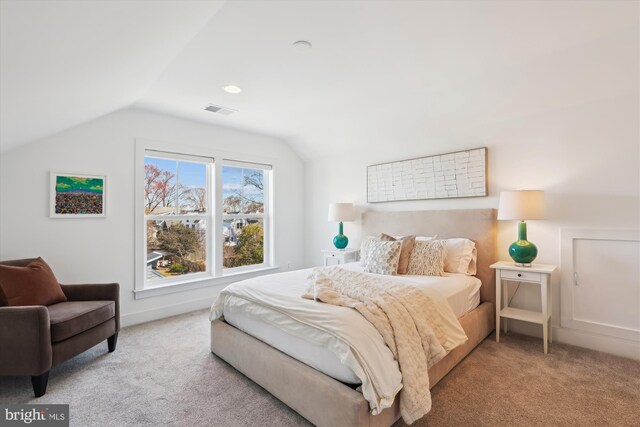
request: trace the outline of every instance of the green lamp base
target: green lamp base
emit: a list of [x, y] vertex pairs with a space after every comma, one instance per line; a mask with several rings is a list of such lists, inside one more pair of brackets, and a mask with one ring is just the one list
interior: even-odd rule
[[526, 240], [518, 240], [510, 245], [509, 250], [509, 254], [516, 264], [520, 264], [523, 266], [531, 266], [532, 261], [536, 258], [537, 254], [537, 250], [536, 246], [532, 243]]
[[348, 240], [347, 236], [343, 234], [343, 224], [341, 221], [339, 224], [339, 234], [334, 237], [333, 242], [334, 246], [338, 249], [342, 249], [346, 248], [348, 244]]
[[333, 242], [334, 246], [338, 249], [343, 249], [347, 247], [348, 243], [348, 237], [343, 234], [339, 234], [334, 237]]
[[522, 221], [518, 225], [518, 240], [510, 245], [509, 250], [509, 254], [516, 264], [526, 267], [530, 267], [532, 262], [537, 257], [537, 247], [532, 243], [527, 240], [527, 233], [526, 222]]

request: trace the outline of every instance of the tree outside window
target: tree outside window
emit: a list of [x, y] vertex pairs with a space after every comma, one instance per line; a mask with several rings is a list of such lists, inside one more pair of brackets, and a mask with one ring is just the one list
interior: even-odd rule
[[[183, 283], [187, 281], [207, 279], [268, 266], [272, 255], [268, 252], [270, 235], [270, 200], [271, 166], [227, 160], [222, 160], [216, 163], [213, 158], [144, 149], [144, 170], [138, 169], [139, 183], [143, 190], [139, 209], [144, 212], [143, 239], [137, 240], [136, 246], [140, 253], [144, 250], [144, 269], [136, 271], [136, 290]], [[215, 194], [214, 176], [222, 176], [222, 194]], [[215, 226], [214, 215], [217, 221], [222, 216], [222, 227]], [[143, 268], [140, 261], [139, 269]]]
[[235, 161], [233, 165], [223, 165], [222, 175], [223, 179], [223, 265], [226, 269], [261, 264], [265, 262], [264, 256], [265, 236], [264, 227], [266, 170], [257, 168], [237, 166]]
[[207, 271], [206, 254], [208, 231], [206, 226], [209, 218], [207, 210], [207, 201], [209, 165], [205, 162], [196, 162], [160, 157], [146, 156], [145, 161], [144, 198], [146, 226], [146, 280], [155, 281], [182, 275]]

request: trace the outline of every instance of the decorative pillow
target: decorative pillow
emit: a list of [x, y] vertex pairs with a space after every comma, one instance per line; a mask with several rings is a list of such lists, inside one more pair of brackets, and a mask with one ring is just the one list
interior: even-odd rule
[[446, 254], [446, 241], [442, 240], [429, 240], [431, 241], [416, 240], [415, 244], [409, 260], [407, 274], [411, 275], [443, 276], [444, 272], [444, 266]]
[[40, 257], [23, 267], [4, 265], [0, 265], [0, 285], [7, 301], [7, 305], [12, 306], [39, 305], [49, 305], [68, 300], [51, 269]]
[[360, 259], [363, 266], [365, 265], [367, 258], [370, 243], [373, 241], [377, 241], [381, 240], [377, 237], [373, 236], [367, 236], [362, 239], [362, 241], [360, 251]]
[[475, 246], [475, 242], [465, 238], [453, 238], [451, 239], [446, 239], [446, 257], [444, 271], [452, 273], [460, 273], [470, 275], [475, 275], [477, 268], [476, 264], [477, 260], [477, 250]]
[[366, 272], [387, 275], [396, 275], [401, 251], [402, 241], [388, 241], [372, 240], [369, 244], [366, 258], [364, 266], [364, 271]]
[[[420, 240], [424, 241], [436, 239], [437, 237], [437, 235], [433, 235], [435, 236], [416, 236], [416, 240]], [[399, 240], [407, 236], [399, 235], [393, 235], [395, 236], [391, 236], [398, 240]]]
[[398, 238], [382, 233], [380, 237], [381, 241], [402, 241], [400, 256], [398, 265], [397, 274], [403, 275], [407, 274], [407, 270], [410, 256], [414, 246], [416, 237], [414, 235], [410, 235]]

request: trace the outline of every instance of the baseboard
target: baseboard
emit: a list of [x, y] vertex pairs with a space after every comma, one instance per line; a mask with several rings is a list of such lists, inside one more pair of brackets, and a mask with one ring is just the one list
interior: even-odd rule
[[[553, 325], [552, 327], [553, 341], [604, 352], [636, 360], [640, 360], [640, 342], [628, 340], [616, 337], [612, 337]], [[509, 319], [508, 327], [510, 331], [542, 339], [542, 329], [541, 325], [536, 325], [526, 322]]]
[[553, 340], [568, 344], [608, 353], [637, 360], [640, 360], [640, 342], [614, 337], [585, 332], [577, 330], [553, 326]]
[[121, 327], [125, 327], [148, 322], [187, 313], [198, 310], [208, 308], [213, 304], [214, 296], [202, 299], [189, 301], [182, 303], [160, 307], [135, 313], [125, 314], [121, 316]]

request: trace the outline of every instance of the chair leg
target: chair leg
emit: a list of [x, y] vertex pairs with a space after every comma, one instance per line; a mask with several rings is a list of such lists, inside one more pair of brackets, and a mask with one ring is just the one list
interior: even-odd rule
[[108, 350], [110, 353], [115, 351], [117, 342], [118, 334], [119, 333], [115, 333], [115, 334], [107, 339], [108, 345]]
[[31, 376], [31, 380], [34, 392], [36, 398], [43, 396], [46, 392], [48, 381], [49, 375], [49, 371], [37, 376]]

